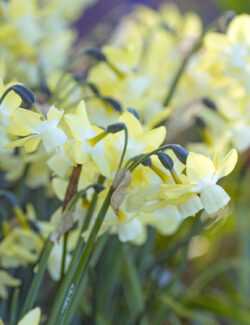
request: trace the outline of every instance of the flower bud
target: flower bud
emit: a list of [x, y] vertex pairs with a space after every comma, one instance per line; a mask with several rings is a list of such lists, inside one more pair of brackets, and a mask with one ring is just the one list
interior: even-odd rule
[[87, 83], [88, 86], [91, 90], [96, 96], [100, 96], [100, 93], [97, 87], [92, 83]]
[[172, 149], [176, 156], [179, 160], [181, 162], [184, 164], [186, 164], [186, 161], [189, 154], [189, 152], [183, 147], [182, 146], [173, 144], [174, 145], [169, 145], [169, 148]]
[[139, 122], [140, 120], [140, 118], [138, 112], [133, 108], [128, 108], [127, 111], [134, 115], [137, 119]]
[[206, 125], [203, 119], [199, 117], [196, 117], [195, 119], [196, 123], [199, 128], [204, 129], [206, 128]]
[[98, 194], [106, 188], [102, 185], [100, 184], [95, 184], [94, 183], [93, 188], [97, 194]]
[[117, 111], [120, 112], [122, 111], [122, 108], [118, 101], [114, 100], [113, 98], [107, 97], [101, 97], [101, 99], [108, 103], [113, 108]]
[[28, 88], [22, 85], [14, 85], [9, 88], [9, 91], [13, 90], [15, 92], [21, 97], [24, 103], [28, 106], [32, 106], [35, 102], [35, 96], [32, 91]]
[[225, 12], [227, 13], [221, 17], [218, 22], [218, 32], [222, 33], [226, 33], [228, 27], [231, 22], [235, 17], [237, 15], [236, 12], [232, 11], [227, 11], [229, 12]]
[[18, 206], [18, 203], [16, 197], [12, 192], [4, 190], [1, 190], [0, 193], [0, 199], [1, 197], [1, 196], [5, 198], [9, 203], [12, 207], [14, 207]]
[[204, 105], [208, 108], [209, 108], [213, 110], [217, 110], [217, 107], [215, 103], [210, 99], [206, 97], [202, 99], [202, 104]]
[[142, 165], [150, 167], [152, 165], [152, 161], [150, 157], [149, 157], [146, 159], [141, 163]]
[[112, 124], [108, 126], [106, 130], [107, 130], [108, 133], [113, 133], [113, 134], [121, 131], [125, 129], [126, 126], [125, 123], [121, 122], [117, 122], [117, 123]]
[[32, 229], [34, 232], [39, 233], [40, 233], [40, 229], [37, 223], [33, 220], [30, 219], [26, 221], [28, 222], [30, 229]]
[[159, 159], [162, 164], [166, 169], [171, 170], [173, 169], [173, 165], [174, 165], [173, 161], [170, 156], [163, 152], [158, 152], [157, 155]]
[[101, 62], [106, 62], [107, 60], [106, 56], [105, 55], [100, 49], [96, 48], [90, 48], [88, 49], [87, 49], [85, 53], [88, 55]]

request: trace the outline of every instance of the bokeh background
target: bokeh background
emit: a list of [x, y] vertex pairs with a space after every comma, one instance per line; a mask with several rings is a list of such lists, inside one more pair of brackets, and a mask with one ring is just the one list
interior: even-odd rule
[[160, 6], [163, 3], [171, 2], [177, 4], [181, 11], [186, 11], [188, 10], [195, 11], [201, 15], [205, 24], [209, 22], [220, 15], [220, 13], [226, 10], [232, 10], [238, 13], [250, 13], [250, 0], [172, 0], [168, 1], [164, 0], [96, 0], [95, 4], [86, 10], [84, 14], [77, 23], [76, 26], [80, 32], [80, 37], [86, 37], [87, 34], [89, 39], [95, 37], [95, 35], [99, 35], [97, 41], [101, 42], [101, 43], [106, 41], [110, 34], [110, 29], [114, 27], [125, 14], [129, 13], [134, 5], [143, 4], [156, 8]]

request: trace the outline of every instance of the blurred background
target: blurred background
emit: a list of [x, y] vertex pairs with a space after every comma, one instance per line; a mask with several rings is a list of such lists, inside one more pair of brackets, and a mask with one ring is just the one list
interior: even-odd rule
[[219, 16], [221, 12], [228, 10], [232, 10], [238, 13], [250, 13], [250, 0], [169, 0], [171, 1], [165, 0], [96, 0], [96, 3], [88, 9], [77, 23], [76, 26], [80, 32], [80, 37], [84, 37], [87, 35], [91, 38], [98, 34], [101, 39], [101, 43], [106, 41], [110, 34], [110, 29], [119, 22], [120, 18], [126, 14], [128, 14], [135, 5], [147, 5], [153, 8], [157, 8], [163, 3], [176, 3], [181, 11], [195, 11], [200, 14], [205, 24]]

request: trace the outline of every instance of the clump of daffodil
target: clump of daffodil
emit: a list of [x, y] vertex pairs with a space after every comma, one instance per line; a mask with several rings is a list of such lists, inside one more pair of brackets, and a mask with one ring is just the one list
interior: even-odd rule
[[200, 67], [208, 73], [212, 79], [213, 85], [221, 87], [230, 87], [231, 91], [237, 96], [243, 96], [249, 92], [250, 86], [248, 75], [248, 72], [250, 68], [249, 63], [250, 59], [249, 54], [250, 41], [248, 32], [250, 24], [250, 16], [245, 13], [234, 18], [229, 25], [226, 34], [210, 32], [205, 36], [204, 43], [205, 50], [202, 59]]
[[239, 153], [247, 151], [250, 146], [250, 142], [249, 138], [250, 132], [249, 98], [249, 96], [239, 99], [232, 98], [230, 93], [225, 91], [225, 93], [215, 97], [216, 109], [208, 108], [204, 106], [197, 112], [198, 120], [197, 124], [202, 142], [193, 143], [188, 146], [193, 149], [192, 150], [201, 152], [202, 153], [212, 155], [217, 152], [224, 152], [230, 148], [235, 147]]
[[5, 268], [18, 268], [18, 267], [36, 263], [36, 262], [43, 247], [45, 239], [53, 229], [53, 226], [48, 222], [40, 221], [36, 219], [35, 212], [32, 206], [28, 204], [26, 214], [18, 207], [14, 208], [14, 216], [11, 221], [3, 220], [2, 226], [4, 235], [0, 243], [0, 265]]
[[59, 1], [55, 0], [42, 3], [37, 0], [14, 0], [10, 2], [1, 2], [0, 7], [1, 14], [0, 21], [0, 30], [1, 28], [0, 38], [2, 46], [0, 62], [9, 62], [4, 71], [5, 76], [9, 81], [11, 77], [18, 78], [24, 82], [28, 82], [30, 86], [39, 85], [41, 74], [41, 68], [46, 75], [59, 69], [66, 61], [70, 53], [72, 45], [76, 37], [76, 32], [69, 25], [74, 21], [87, 5], [91, 4], [91, 0], [82, 1], [78, 0], [72, 1], [70, 7], [66, 1]]
[[[202, 25], [198, 16], [193, 13], [187, 13], [183, 15], [179, 12], [178, 8], [173, 5], [167, 5], [161, 7], [158, 12], [143, 6], [139, 7], [128, 17], [121, 24], [112, 38], [111, 45], [102, 47], [102, 50], [106, 57], [105, 61], [101, 62], [90, 70], [88, 80], [95, 85], [103, 96], [107, 96], [115, 99], [125, 107], [136, 107], [144, 122], [148, 122], [149, 128], [168, 117], [172, 112], [172, 108], [168, 107], [164, 104], [167, 91], [170, 87], [177, 70], [186, 53], [198, 38], [202, 30]], [[188, 96], [187, 101], [195, 92], [195, 86], [201, 87], [201, 92], [207, 84], [201, 81], [204, 80], [204, 74], [200, 73], [195, 75], [191, 68], [188, 74], [188, 80], [183, 86], [184, 96], [177, 97], [178, 105], [183, 105], [181, 98]], [[96, 110], [100, 111], [100, 106], [105, 109], [105, 105], [94, 98], [89, 101], [93, 112], [93, 118], [98, 118]], [[107, 119], [116, 113], [109, 109], [107, 112]], [[189, 92], [192, 88], [192, 94]]]
[[[230, 199], [220, 179], [230, 174], [237, 163], [237, 151], [242, 152], [250, 148], [249, 82], [247, 76], [249, 65], [249, 15], [242, 15], [232, 20], [225, 34], [208, 32], [202, 45], [203, 38], [201, 19], [191, 11], [182, 15], [175, 5], [165, 5], [155, 11], [140, 5], [118, 27], [108, 43], [100, 49], [85, 49], [68, 57], [76, 33], [68, 26], [76, 19], [82, 8], [92, 1], [73, 0], [69, 6], [67, 1], [14, 0], [0, 3], [0, 37], [1, 43], [0, 74], [1, 80], [19, 80], [35, 91], [36, 98], [29, 88], [17, 83], [0, 84], [0, 176], [5, 179], [0, 194], [12, 207], [1, 206], [0, 275], [0, 297], [8, 300], [8, 288], [20, 287], [22, 277], [12, 271], [34, 266], [33, 280], [28, 291], [21, 287], [27, 297], [17, 325], [38, 324], [41, 319], [40, 307], [33, 309], [46, 269], [52, 281], [57, 281], [58, 296], [48, 318], [48, 324], [60, 323], [67, 309], [74, 310], [75, 289], [81, 289], [92, 251], [100, 244], [96, 237], [103, 235], [116, 235], [121, 243], [143, 244], [147, 239], [147, 231], [150, 226], [163, 236], [174, 235], [187, 217], [200, 217], [199, 212], [221, 218]], [[188, 144], [189, 152], [183, 146], [168, 143], [181, 135], [183, 124], [198, 123], [203, 143]], [[98, 62], [87, 71], [74, 69], [73, 63], [83, 55], [88, 55]], [[47, 195], [54, 205], [49, 208], [34, 196]], [[32, 200], [46, 212], [43, 216], [36, 215]], [[166, 118], [168, 129], [169, 137], [166, 137]]]

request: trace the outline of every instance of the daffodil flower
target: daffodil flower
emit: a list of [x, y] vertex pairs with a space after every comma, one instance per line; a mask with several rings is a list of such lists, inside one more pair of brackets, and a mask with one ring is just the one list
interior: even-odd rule
[[208, 33], [204, 40], [205, 50], [201, 62], [201, 68], [208, 72], [212, 79], [213, 84], [224, 87], [230, 85], [234, 88], [240, 88], [246, 95], [248, 91], [249, 93], [250, 85], [248, 74], [250, 69], [249, 57], [250, 41], [248, 30], [249, 32], [250, 25], [250, 16], [245, 13], [234, 18], [229, 25], [226, 34], [218, 33]]
[[[122, 114], [118, 121], [125, 123], [128, 130], [128, 141], [127, 148], [125, 156], [125, 161], [129, 159], [142, 153], [146, 153], [155, 149], [162, 144], [166, 136], [166, 128], [163, 126], [150, 130], [144, 132], [141, 124], [135, 116], [128, 111]], [[121, 131], [120, 133], [109, 135], [109, 137], [113, 154], [115, 154], [117, 158], [117, 161], [111, 157], [110, 163], [114, 171], [117, 167], [118, 158], [121, 154], [123, 149], [124, 143], [124, 136]]]
[[229, 202], [230, 198], [223, 188], [216, 184], [219, 179], [231, 173], [235, 166], [237, 161], [237, 153], [235, 149], [232, 149], [221, 162], [217, 156], [214, 162], [208, 158], [200, 154], [194, 153], [192, 152], [188, 155], [186, 165], [186, 175], [183, 174], [179, 176], [183, 183], [176, 186], [166, 184], [161, 186], [160, 193], [160, 197], [179, 201], [180, 204], [185, 202], [189, 198], [197, 193], [205, 210], [209, 214], [213, 214], [225, 206]]
[[38, 113], [23, 109], [16, 109], [15, 113], [13, 117], [13, 124], [8, 127], [8, 132], [14, 135], [23, 136], [23, 138], [17, 140], [9, 143], [5, 148], [12, 148], [16, 147], [23, 146], [27, 152], [32, 152], [36, 150], [40, 142], [42, 141], [46, 152], [50, 153], [58, 147], [63, 144], [67, 141], [67, 137], [63, 130], [60, 128], [59, 124], [63, 114], [63, 111], [56, 108], [57, 107], [51, 106], [47, 114], [47, 119], [42, 119], [42, 116]]
[[5, 287], [15, 287], [20, 285], [21, 283], [21, 281], [20, 280], [15, 278], [7, 273], [6, 271], [2, 270], [0, 270], [0, 297], [4, 299], [6, 299], [8, 295], [7, 288]]

